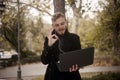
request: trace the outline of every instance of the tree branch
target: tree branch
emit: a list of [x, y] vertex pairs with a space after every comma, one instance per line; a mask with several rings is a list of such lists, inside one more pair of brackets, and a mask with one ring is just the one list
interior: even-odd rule
[[[28, 6], [34, 8], [39, 11], [42, 12], [44, 12], [51, 16], [53, 15], [45, 10], [43, 10], [38, 7], [33, 6], [33, 5], [22, 2], [19, 3], [21, 4], [25, 4], [23, 5]], [[11, 3], [16, 3], [17, 5], [17, 2], [7, 1]], [[46, 7], [47, 7], [47, 6], [46, 5]]]

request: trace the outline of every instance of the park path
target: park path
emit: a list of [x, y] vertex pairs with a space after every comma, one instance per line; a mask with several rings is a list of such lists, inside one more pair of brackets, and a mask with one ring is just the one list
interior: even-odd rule
[[[30, 64], [22, 65], [21, 70], [22, 68], [22, 76], [25, 77], [35, 76], [44, 75], [45, 73], [46, 68], [47, 66], [40, 63], [32, 63], [34, 64]], [[80, 69], [80, 73], [84, 73], [89, 72], [87, 73], [92, 72], [106, 72], [110, 71], [115, 72], [119, 71], [120, 73], [120, 66], [116, 66], [106, 67], [96, 67], [88, 66], [82, 69]], [[13, 78], [17, 77], [17, 67], [19, 66], [12, 66], [14, 67], [0, 68], [0, 80], [5, 80], [3, 79], [7, 80], [4, 78]]]

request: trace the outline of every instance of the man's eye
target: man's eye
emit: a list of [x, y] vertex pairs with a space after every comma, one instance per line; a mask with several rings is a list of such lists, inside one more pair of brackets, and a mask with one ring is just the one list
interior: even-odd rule
[[61, 25], [64, 25], [66, 23], [62, 22]]
[[55, 24], [56, 27], [60, 25], [59, 24]]

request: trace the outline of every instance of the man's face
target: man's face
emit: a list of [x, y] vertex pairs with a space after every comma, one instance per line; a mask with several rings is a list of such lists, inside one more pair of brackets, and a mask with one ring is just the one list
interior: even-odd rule
[[64, 34], [66, 30], [67, 26], [67, 25], [66, 21], [64, 17], [59, 17], [61, 18], [56, 19], [56, 21], [54, 21], [52, 25], [54, 30], [60, 35]]

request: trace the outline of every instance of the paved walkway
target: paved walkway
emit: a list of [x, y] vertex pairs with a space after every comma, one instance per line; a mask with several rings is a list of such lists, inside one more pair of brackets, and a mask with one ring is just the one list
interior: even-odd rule
[[[33, 76], [40, 75], [44, 75], [46, 67], [46, 66], [40, 63], [36, 63], [32, 64], [27, 64], [22, 66], [21, 68], [22, 72], [22, 76]], [[2, 69], [1, 67], [0, 72], [0, 78], [5, 78], [12, 77], [16, 77], [17, 76], [17, 72], [18, 66], [13, 66], [15, 67], [10, 67]]]
[[[32, 78], [36, 76], [44, 75], [45, 73], [46, 68], [47, 66], [40, 63], [33, 63], [35, 64], [30, 64], [22, 65], [21, 70], [22, 68], [22, 76], [27, 79], [24, 79], [25, 80], [31, 80], [33, 79], [28, 79], [26, 78], [28, 77], [32, 77]], [[10, 80], [11, 79], [6, 79], [7, 78], [16, 78], [17, 76], [17, 68], [19, 67], [15, 66], [14, 67], [0, 68], [0, 80], [3, 80], [1, 79], [5, 80], [4, 79], [6, 80]], [[80, 69], [80, 73], [93, 72], [101, 72], [106, 71], [104, 72], [109, 71], [113, 71], [114, 72], [119, 71], [120, 73], [120, 66], [105, 67], [93, 67], [89, 66], [87, 67], [86, 67], [82, 69]]]

